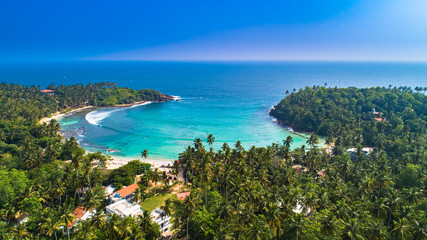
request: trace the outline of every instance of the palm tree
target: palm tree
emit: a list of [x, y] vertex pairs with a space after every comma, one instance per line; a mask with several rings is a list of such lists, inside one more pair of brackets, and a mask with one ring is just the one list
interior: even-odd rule
[[416, 240], [427, 239], [427, 229], [426, 224], [420, 221], [414, 221], [412, 224], [412, 228], [413, 232], [412, 235], [412, 239]]
[[312, 134], [309, 139], [308, 139], [306, 143], [313, 148], [314, 147], [316, 146], [314, 145], [319, 143], [319, 141], [318, 136], [314, 134]]
[[343, 225], [345, 226], [344, 228], [342, 236], [342, 239], [347, 240], [362, 240], [364, 239], [361, 232], [361, 227], [357, 219], [351, 218], [351, 219]]
[[188, 233], [189, 229], [189, 222], [191, 214], [193, 213], [196, 208], [196, 205], [190, 194], [185, 200], [184, 203], [184, 213], [186, 217], [187, 215], [186, 230], [187, 239], [190, 239], [187, 237], [189, 237]]
[[387, 238], [387, 230], [384, 225], [380, 220], [375, 220], [371, 222], [369, 227], [367, 228], [369, 236], [369, 239], [376, 240], [386, 240]]
[[27, 230], [25, 226], [25, 224], [19, 224], [19, 225], [10, 229], [11, 235], [13, 238], [14, 239], [20, 239], [18, 240], [25, 239], [29, 239], [27, 238], [31, 235], [30, 234]]
[[138, 216], [137, 221], [139, 226], [143, 232], [148, 232], [151, 227], [151, 220], [152, 222], [151, 212], [146, 210], [142, 210], [142, 214]]
[[148, 152], [145, 148], [142, 152], [141, 150], [141, 155], [140, 153], [141, 158], [147, 159], [148, 157]]
[[208, 134], [207, 138], [207, 142], [209, 145], [213, 145], [213, 144], [215, 141], [215, 136], [214, 138], [213, 134]]
[[290, 147], [293, 142], [293, 139], [289, 134], [286, 139], [287, 140], [283, 140], [283, 144], [288, 148], [290, 148]]
[[107, 223], [105, 231], [106, 231], [106, 236], [107, 236], [111, 239], [121, 239], [122, 233], [123, 233], [123, 229], [121, 227], [122, 218], [119, 216], [115, 214], [112, 214], [109, 219], [110, 220], [105, 223]]
[[161, 179], [163, 182], [165, 186], [165, 190], [166, 189], [168, 184], [169, 184], [169, 181], [167, 173], [164, 171], [162, 172], [161, 173]]
[[69, 209], [65, 209], [65, 210], [61, 216], [60, 219], [61, 221], [67, 229], [68, 239], [70, 239], [70, 228], [72, 224], [73, 223], [75, 218], [74, 213], [73, 215]]
[[99, 191], [99, 189], [90, 189], [85, 193], [84, 197], [83, 202], [84, 209], [85, 207], [88, 211], [92, 211], [92, 209], [97, 208], [102, 204], [104, 198], [102, 192]]
[[133, 198], [132, 196], [132, 201], [137, 203], [142, 202], [145, 200], [146, 196], [146, 195], [143, 189], [140, 188], [138, 189], [134, 192]]
[[159, 172], [157, 168], [152, 172], [151, 180], [154, 182], [155, 186], [155, 194], [156, 192], [156, 186], [157, 182], [161, 181], [162, 177], [161, 178], [161, 173]]
[[394, 223], [394, 227], [391, 232], [394, 238], [394, 239], [403, 240], [408, 239], [410, 235], [410, 230], [411, 226], [406, 218], [399, 218], [398, 221], [393, 221]]
[[81, 221], [78, 226], [79, 231], [77, 233], [74, 237], [74, 239], [81, 240], [88, 240], [97, 239], [97, 237], [93, 228], [90, 221]]
[[277, 204], [277, 203], [270, 202], [267, 206], [266, 212], [267, 222], [271, 230], [273, 236], [274, 232], [274, 229], [276, 229], [277, 235], [276, 233], [276, 237], [279, 237], [279, 231], [280, 231], [282, 215], [280, 209]]
[[322, 215], [319, 221], [321, 227], [321, 231], [324, 233], [326, 233], [328, 237], [328, 239], [331, 239], [333, 235], [339, 231], [339, 223], [334, 213], [326, 209], [327, 210], [322, 211]]
[[165, 205], [160, 207], [164, 212], [165, 217], [166, 216], [170, 216], [172, 212], [173, 204], [173, 202], [171, 198], [167, 199], [166, 200], [164, 203]]
[[50, 237], [54, 234], [56, 240], [58, 239], [57, 236], [57, 232], [60, 231], [62, 225], [64, 224], [60, 221], [58, 221], [50, 217], [46, 217], [48, 218], [45, 218], [45, 221], [41, 226], [42, 231], [44, 231], [46, 235]]
[[253, 223], [249, 224], [249, 228], [247, 232], [245, 232], [246, 238], [246, 239], [253, 240], [259, 240], [270, 239], [272, 238], [272, 234], [269, 230], [268, 225], [266, 225], [266, 221], [265, 216], [262, 215], [255, 217], [255, 221]]
[[304, 238], [304, 231], [303, 233], [304, 227], [305, 219], [303, 214], [298, 214], [294, 215], [290, 218], [285, 226], [285, 229], [284, 229], [286, 236], [287, 236], [291, 239], [299, 240]]

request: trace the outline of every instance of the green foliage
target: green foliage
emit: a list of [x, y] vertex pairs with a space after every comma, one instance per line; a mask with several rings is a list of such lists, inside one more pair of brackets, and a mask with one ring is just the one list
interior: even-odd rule
[[112, 171], [109, 177], [109, 180], [111, 184], [115, 187], [116, 187], [120, 184], [123, 186], [127, 186], [134, 183], [136, 176], [144, 173], [150, 170], [151, 164], [147, 163], [144, 163], [138, 160], [134, 160], [129, 162], [125, 165], [113, 170]]
[[321, 135], [328, 135], [328, 142], [345, 147], [353, 147], [358, 144], [385, 149], [390, 155], [397, 156], [407, 151], [410, 144], [416, 147], [425, 146], [426, 142], [425, 136], [427, 123], [427, 96], [421, 93], [413, 93], [411, 89], [406, 87], [394, 88], [384, 88], [378, 87], [374, 88], [358, 89], [353, 87], [344, 88], [307, 87], [296, 93], [292, 93], [280, 102], [270, 113], [283, 123], [301, 131], [314, 132]]
[[[307, 150], [301, 148], [291, 149], [292, 138], [287, 138], [282, 145], [274, 144], [265, 148], [251, 148], [245, 151], [238, 141], [233, 149], [226, 144], [217, 152], [207, 151], [197, 138], [180, 156], [177, 168], [182, 168], [191, 184], [191, 195], [184, 201], [174, 201], [175, 217], [174, 225], [183, 237], [187, 235], [191, 239], [392, 239], [397, 238], [404, 239], [412, 235], [425, 236], [426, 210], [427, 202], [424, 196], [425, 191], [423, 169], [425, 158], [416, 159], [413, 164], [401, 165], [401, 159], [390, 158], [385, 151], [376, 151], [354, 162], [350, 160], [350, 156], [343, 151], [331, 156], [322, 149], [315, 147], [316, 136], [312, 135], [308, 143], [313, 146]], [[293, 167], [296, 163], [309, 171], [304, 172]], [[318, 174], [321, 170], [325, 175]]]
[[[52, 84], [47, 87], [55, 91], [54, 95], [46, 95], [40, 92], [40, 87], [1, 83], [0, 89], [0, 239], [124, 239], [132, 237], [134, 239], [157, 239], [160, 235], [159, 227], [148, 218], [148, 226], [143, 232], [139, 219], [114, 217], [115, 222], [107, 221], [107, 217], [101, 213], [105, 210], [105, 193], [101, 184], [109, 179], [104, 179], [105, 167], [109, 158], [101, 153], [87, 153], [79, 145], [75, 138], [63, 140], [58, 133], [60, 127], [57, 121], [40, 124], [38, 120], [59, 111], [68, 113], [71, 109], [88, 105], [103, 106], [140, 101], [157, 101], [170, 100], [171, 97], [152, 90], [134, 90], [126, 88], [120, 88], [111, 83], [79, 84], [67, 86], [63, 85], [57, 86]], [[123, 175], [123, 179], [130, 180], [151, 166], [134, 161], [114, 172], [112, 179], [121, 183], [118, 176]], [[70, 227], [74, 219], [73, 211], [78, 206], [93, 210], [97, 209], [98, 214], [90, 221], [84, 221], [77, 227]], [[16, 224], [25, 217], [29, 218], [25, 224]], [[123, 174], [116, 174], [122, 170]]]
[[411, 188], [416, 187], [420, 187], [422, 186], [421, 177], [421, 166], [416, 165], [409, 163], [408, 163], [400, 175], [399, 179], [399, 183], [400, 183], [402, 187]]
[[23, 196], [24, 196], [28, 185], [29, 181], [24, 172], [15, 169], [9, 170], [11, 171], [0, 170], [0, 180], [1, 178], [0, 185], [0, 206], [2, 209], [14, 203], [16, 199], [18, 199]]

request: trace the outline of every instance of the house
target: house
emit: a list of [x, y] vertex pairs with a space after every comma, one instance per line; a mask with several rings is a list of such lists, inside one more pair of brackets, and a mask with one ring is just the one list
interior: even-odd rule
[[[357, 160], [357, 148], [350, 148], [346, 150], [350, 155], [351, 160], [353, 161]], [[364, 155], [365, 156], [369, 155], [373, 150], [372, 148], [368, 147], [364, 148], [362, 148], [362, 152]]]
[[53, 96], [55, 92], [54, 90], [46, 89], [44, 90], [42, 90], [41, 93], [49, 96]]
[[308, 172], [309, 170], [308, 168], [298, 164], [297, 165], [293, 165], [292, 168], [295, 169], [296, 169], [296, 171]]
[[115, 214], [120, 216], [124, 218], [125, 217], [134, 217], [138, 216], [142, 214], [141, 206], [137, 204], [132, 204], [125, 199], [121, 199], [111, 204], [106, 207], [106, 213], [109, 214]]
[[191, 192], [184, 192], [182, 193], [177, 193], [177, 196], [178, 200], [182, 200], [180, 201], [184, 200], [189, 196]]
[[151, 213], [153, 222], [157, 223], [159, 225], [161, 233], [162, 232], [166, 232], [170, 231], [171, 225], [170, 221], [171, 217], [172, 216], [169, 216], [165, 215], [164, 211], [159, 208], [156, 208], [155, 211], [154, 211]]
[[77, 226], [81, 221], [84, 221], [92, 217], [93, 217], [96, 212], [96, 210], [94, 209], [89, 211], [83, 207], [80, 206], [75, 209], [73, 214], [75, 217], [74, 221], [71, 225]]
[[[118, 215], [122, 217], [136, 217], [143, 214], [140, 204], [133, 204], [124, 199], [115, 202], [111, 204], [106, 207], [106, 213], [110, 215], [110, 214], [114, 214]], [[166, 215], [162, 209], [156, 208], [155, 211], [151, 212], [152, 221], [158, 224], [160, 228], [161, 232], [165, 232], [170, 231], [171, 225], [170, 221], [171, 217]]]
[[302, 203], [298, 202], [297, 203], [296, 207], [293, 210], [294, 213], [303, 214], [307, 217], [310, 216], [312, 216], [314, 212], [313, 211], [310, 207], [305, 207]]
[[130, 185], [112, 193], [107, 196], [108, 199], [110, 203], [113, 203], [120, 200], [124, 199], [130, 201], [132, 201], [133, 194], [139, 187], [137, 183], [133, 183], [135, 184]]

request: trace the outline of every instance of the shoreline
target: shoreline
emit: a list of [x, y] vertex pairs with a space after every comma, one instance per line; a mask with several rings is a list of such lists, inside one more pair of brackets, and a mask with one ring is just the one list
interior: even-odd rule
[[58, 111], [55, 113], [50, 117], [45, 117], [39, 120], [40, 125], [41, 124], [45, 123], [47, 124], [52, 120], [58, 120], [63, 117], [66, 116], [70, 115], [83, 110], [91, 108], [95, 108], [97, 106], [88, 105], [90, 106], [79, 107], [81, 108], [75, 108], [71, 110], [70, 111], [65, 113], [60, 113], [62, 112]]
[[[110, 157], [112, 161], [108, 161], [107, 165], [105, 169], [110, 170], [116, 169], [126, 164], [131, 161], [135, 160], [139, 160], [142, 162], [149, 163], [154, 167], [152, 168], [157, 168], [162, 171], [168, 171], [168, 165], [171, 167], [173, 164], [174, 160], [162, 159], [154, 159], [150, 158], [146, 159], [141, 159], [137, 157], [133, 157], [113, 156], [108, 154], [102, 153], [105, 155]], [[158, 101], [140, 101], [127, 104], [119, 104], [112, 106], [96, 106], [90, 105], [72, 109], [66, 113], [62, 113], [59, 110], [50, 117], [45, 117], [39, 120], [40, 124], [46, 123], [47, 124], [52, 120], [58, 120], [63, 117], [88, 109], [93, 108], [97, 109], [98, 108], [122, 108], [131, 107], [148, 104], [154, 102]], [[174, 96], [169, 100], [165, 101], [171, 101], [175, 100], [176, 101], [180, 99], [178, 96]], [[92, 152], [86, 150], [87, 154], [88, 153]], [[164, 102], [163, 100], [158, 102]]]
[[127, 104], [119, 104], [112, 106], [95, 106], [91, 105], [77, 108], [72, 108], [69, 112], [63, 113], [60, 112], [62, 111], [58, 111], [55, 113], [50, 117], [45, 117], [39, 120], [40, 125], [41, 124], [45, 123], [47, 124], [52, 120], [58, 120], [63, 117], [70, 115], [83, 110], [91, 108], [112, 108], [116, 107], [118, 108], [131, 107], [145, 104], [153, 102], [154, 101], [140, 101], [136, 102]]
[[157, 159], [150, 159], [152, 158], [142, 159], [134, 157], [126, 157], [114, 156], [106, 154], [108, 156], [113, 160], [109, 161], [106, 167], [107, 170], [112, 170], [120, 167], [127, 164], [129, 162], [135, 160], [139, 160], [144, 163], [149, 163], [152, 165], [154, 165], [153, 168], [158, 168], [159, 170], [166, 171], [167, 168], [168, 170], [168, 164], [171, 168], [173, 165], [173, 161], [175, 160]]

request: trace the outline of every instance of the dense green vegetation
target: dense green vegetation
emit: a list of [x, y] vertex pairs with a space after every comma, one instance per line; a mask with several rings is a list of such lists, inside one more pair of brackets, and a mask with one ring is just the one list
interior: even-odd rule
[[[327, 143], [335, 145], [337, 151], [344, 148], [361, 146], [374, 147], [385, 150], [391, 158], [425, 158], [424, 151], [426, 144], [427, 108], [427, 96], [420, 91], [426, 88], [417, 87], [417, 93], [413, 92], [411, 88], [404, 87], [384, 88], [379, 87], [363, 89], [358, 89], [353, 87], [345, 88], [308, 87], [296, 93], [292, 93], [278, 104], [271, 112], [278, 120], [299, 130], [316, 133], [321, 135], [328, 136]], [[374, 115], [373, 109], [379, 113]]]
[[[192, 239], [427, 239], [426, 189], [427, 183], [426, 119], [427, 97], [421, 93], [413, 93], [409, 88], [378, 88], [364, 89], [348, 88], [344, 89], [317, 87], [306, 88], [287, 97], [277, 105], [271, 113], [282, 121], [300, 130], [328, 133], [328, 142], [336, 145], [332, 155], [315, 146], [319, 139], [313, 134], [307, 142], [308, 146], [292, 149], [292, 138], [288, 137], [281, 145], [274, 144], [266, 148], [252, 148], [245, 150], [238, 141], [233, 149], [226, 144], [218, 151], [205, 148], [200, 139], [196, 139], [193, 146], [188, 147], [175, 164], [184, 169], [192, 186], [191, 195], [184, 202], [175, 201], [176, 220], [174, 224], [182, 236], [187, 236]], [[358, 161], [352, 161], [349, 154], [343, 151], [346, 147], [357, 147], [359, 151], [362, 146], [374, 147], [374, 151], [366, 156], [358, 152]], [[382, 112], [381, 119], [375, 120], [372, 110], [375, 106], [377, 112]], [[213, 137], [209, 135], [208, 143], [212, 143]]]
[[110, 183], [116, 188], [120, 188], [123, 186], [127, 186], [133, 184], [135, 181], [135, 176], [138, 175], [142, 174], [149, 170], [151, 168], [151, 164], [147, 163], [142, 163], [142, 162], [138, 160], [134, 160], [129, 162], [125, 165], [113, 170], [112, 171], [109, 176], [109, 183]]
[[[157, 239], [160, 235], [158, 225], [151, 223], [148, 211], [138, 218], [121, 218], [114, 215], [107, 219], [104, 213], [106, 203], [102, 185], [113, 183], [115, 188], [135, 182], [135, 175], [143, 173], [139, 182], [140, 188], [134, 196], [134, 202], [147, 202], [148, 209], [161, 205], [164, 211], [173, 215], [176, 238], [203, 239], [427, 239], [426, 167], [427, 163], [426, 126], [427, 98], [419, 89], [415, 92], [408, 88], [339, 89], [319, 87], [308, 88], [291, 94], [278, 104], [272, 114], [285, 123], [301, 130], [327, 135], [327, 142], [334, 146], [333, 155], [318, 147], [318, 137], [313, 134], [307, 142], [307, 147], [292, 148], [292, 138], [288, 137], [282, 144], [274, 144], [268, 147], [244, 149], [238, 141], [233, 148], [225, 144], [219, 152], [204, 146], [199, 138], [182, 153], [174, 165], [174, 171], [183, 171], [191, 190], [190, 196], [182, 201], [172, 198], [169, 192], [150, 198], [160, 191], [159, 182], [167, 183], [167, 175], [156, 170], [149, 170], [150, 165], [134, 161], [106, 174], [105, 167], [108, 158], [100, 153], [86, 153], [73, 137], [64, 141], [58, 133], [59, 125], [55, 120], [46, 125], [38, 123], [39, 119], [60, 110], [87, 105], [106, 105], [143, 100], [162, 100], [165, 96], [151, 90], [136, 91], [117, 87], [113, 84], [104, 83], [90, 85], [48, 86], [56, 92], [53, 96], [41, 94], [39, 88], [0, 83], [0, 239]], [[98, 210], [94, 217], [74, 227], [69, 227], [73, 219], [72, 211], [78, 206]], [[344, 150], [349, 147], [357, 147], [359, 160], [353, 162]], [[365, 157], [359, 150], [363, 147], [373, 147], [374, 151]], [[30, 216], [25, 224], [16, 224], [23, 216]], [[207, 144], [212, 145], [216, 139], [209, 134]], [[148, 153], [145, 149], [140, 156], [146, 159]], [[152, 201], [165, 200], [163, 205]], [[379, 113], [374, 115], [372, 107]]]
[[69, 108], [75, 108], [88, 105], [99, 106], [112, 106], [116, 104], [128, 104], [140, 101], [158, 101], [171, 100], [171, 96], [165, 95], [157, 91], [149, 89], [136, 90], [125, 88], [117, 87], [115, 83], [98, 83], [85, 85], [81, 84], [69, 85], [63, 85], [55, 86], [53, 83], [46, 88], [55, 91], [53, 95], [45, 94], [41, 93], [41, 86], [24, 86], [17, 84], [10, 84], [4, 83], [0, 84], [0, 111], [1, 113], [0, 120], [17, 120], [36, 121], [53, 113]]
[[[126, 88], [118, 88], [115, 84], [105, 83], [89, 84], [85, 86], [80, 84], [68, 86], [61, 85], [57, 87], [52, 84], [48, 88], [55, 91], [54, 95], [41, 93], [40, 87], [1, 83], [0, 89], [0, 239], [58, 239], [63, 238], [90, 239], [156, 239], [160, 234], [158, 226], [151, 223], [148, 211], [139, 219], [128, 218], [123, 219], [113, 215], [108, 221], [105, 215], [105, 194], [102, 184], [112, 182], [128, 183], [130, 178], [133, 183], [136, 173], [149, 168], [149, 164], [136, 164], [141, 169], [134, 169], [136, 161], [128, 166], [124, 166], [113, 173], [110, 180], [104, 171], [108, 157], [99, 153], [86, 153], [73, 137], [64, 141], [58, 133], [60, 125], [54, 120], [47, 124], [38, 122], [42, 117], [46, 117], [57, 111], [89, 105], [101, 106], [139, 101], [161, 101], [170, 99], [170, 97], [153, 90], [134, 90]], [[94, 218], [75, 227], [69, 227], [74, 218], [72, 214], [77, 205], [98, 211]], [[16, 223], [27, 216], [29, 221], [20, 225]]]

